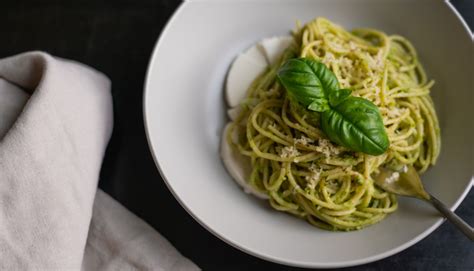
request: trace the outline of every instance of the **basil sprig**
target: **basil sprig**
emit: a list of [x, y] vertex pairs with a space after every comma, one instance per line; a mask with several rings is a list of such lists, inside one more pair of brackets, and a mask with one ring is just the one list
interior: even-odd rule
[[339, 88], [339, 83], [335, 75], [322, 63], [306, 58], [297, 58], [286, 61], [278, 71], [277, 75], [280, 81], [285, 88], [292, 101], [296, 101], [310, 111], [321, 113], [321, 127], [331, 141], [355, 151], [362, 152], [372, 155], [379, 155], [384, 153], [389, 147], [389, 142], [380, 113], [376, 105], [365, 99], [351, 96], [351, 90]]

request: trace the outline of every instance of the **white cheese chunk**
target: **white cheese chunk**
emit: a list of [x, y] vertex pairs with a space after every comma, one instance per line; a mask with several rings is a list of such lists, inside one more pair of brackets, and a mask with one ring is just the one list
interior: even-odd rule
[[286, 48], [288, 48], [294, 41], [293, 37], [289, 36], [277, 36], [279, 37], [274, 37], [265, 39], [261, 41], [258, 45], [262, 51], [263, 51], [267, 61], [270, 65], [274, 64], [279, 58]]
[[[275, 63], [287, 47], [295, 40], [290, 36], [282, 36], [265, 39], [250, 48], [236, 57], [229, 70], [226, 81], [225, 98], [229, 108], [227, 114], [231, 120], [236, 120], [242, 109], [240, 104], [245, 97], [249, 88], [254, 80], [261, 74], [262, 74], [269, 65]], [[238, 153], [234, 152], [228, 143], [226, 137], [227, 132], [230, 126], [230, 122], [224, 129], [221, 141], [220, 154], [225, 167], [233, 179], [243, 188], [245, 192], [250, 193], [262, 199], [268, 199], [268, 195], [258, 191], [247, 182], [251, 172], [251, 168], [250, 161]], [[297, 150], [287, 154], [293, 155], [297, 155]]]
[[228, 73], [226, 84], [226, 89], [225, 96], [228, 107], [235, 107], [245, 98], [247, 91], [259, 74], [263, 73], [268, 66], [265, 57], [261, 51], [254, 45], [246, 51], [239, 55], [234, 61]]
[[242, 109], [242, 107], [240, 106], [235, 106], [237, 107], [233, 107], [227, 110], [227, 114], [229, 118], [229, 119], [233, 121], [236, 120], [240, 113]]
[[227, 141], [227, 132], [231, 124], [229, 122], [224, 129], [223, 134], [221, 138], [221, 143], [220, 152], [221, 158], [228, 172], [237, 184], [243, 188], [246, 193], [252, 194], [262, 199], [268, 199], [268, 195], [265, 194], [258, 191], [247, 182], [251, 172], [250, 162], [242, 155], [233, 151], [231, 147]]

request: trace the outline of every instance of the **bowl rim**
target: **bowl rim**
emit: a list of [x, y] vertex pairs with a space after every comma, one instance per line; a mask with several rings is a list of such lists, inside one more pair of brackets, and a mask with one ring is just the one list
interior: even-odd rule
[[[309, 262], [285, 260], [267, 254], [261, 251], [255, 251], [240, 244], [215, 231], [206, 222], [202, 220], [196, 215], [184, 203], [173, 188], [166, 175], [161, 167], [153, 145], [151, 131], [150, 133], [147, 102], [150, 90], [150, 86], [151, 71], [156, 61], [156, 56], [161, 46], [171, 27], [181, 13], [190, 3], [197, 2], [206, 2], [206, 0], [184, 0], [174, 12], [159, 35], [152, 51], [148, 65], [144, 83], [143, 97], [142, 99], [144, 126], [147, 142], [155, 164], [165, 184], [173, 196], [189, 215], [203, 227], [215, 236], [229, 245], [252, 256], [272, 262], [294, 267], [311, 268], [338, 268], [356, 266], [374, 262], [394, 255], [412, 246], [425, 238], [438, 228], [446, 219], [444, 218], [438, 218], [435, 223], [417, 236], [401, 245], [384, 252], [367, 257], [354, 260], [324, 263], [325, 262]], [[467, 34], [468, 34], [474, 42], [474, 34], [471, 30], [466, 22], [449, 0], [443, 0], [444, 4], [453, 12], [462, 25]], [[455, 211], [467, 195], [474, 185], [474, 176], [472, 176], [463, 192], [450, 209]], [[228, 0], [228, 2], [237, 2], [242, 0]]]

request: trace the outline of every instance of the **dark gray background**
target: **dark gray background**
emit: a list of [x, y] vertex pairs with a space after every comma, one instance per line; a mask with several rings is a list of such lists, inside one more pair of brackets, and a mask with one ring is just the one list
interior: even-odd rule
[[[45, 0], [23, 0], [9, 1], [1, 0], [0, 5], [0, 58], [31, 50], [42, 50], [61, 57], [73, 59], [89, 65], [103, 72], [111, 78], [115, 115], [115, 123], [113, 135], [107, 151], [100, 178], [100, 187], [146, 221], [167, 238], [175, 247], [205, 270], [300, 270], [267, 262], [241, 252], [216, 238], [191, 218], [173, 197], [164, 184], [153, 162], [146, 140], [142, 116], [142, 95], [144, 78], [151, 51], [163, 27], [181, 1], [173, 0], [77, 0], [73, 1]], [[448, 223], [444, 223], [440, 228], [419, 243], [396, 255], [380, 261], [346, 270], [399, 270], [403, 268], [410, 270], [474, 270], [474, 245]], [[474, 223], [474, 192], [472, 190], [456, 212], [473, 226]], [[452, 1], [473, 29], [474, 25], [474, 1], [467, 0]]]

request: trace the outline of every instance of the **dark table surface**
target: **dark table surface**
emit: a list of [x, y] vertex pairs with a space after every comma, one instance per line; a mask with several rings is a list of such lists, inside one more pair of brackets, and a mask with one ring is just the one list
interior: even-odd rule
[[[191, 218], [173, 197], [164, 184], [155, 166], [146, 141], [142, 113], [142, 97], [144, 77], [151, 52], [157, 38], [169, 18], [181, 2], [176, 0], [81, 0], [69, 1], [51, 0], [11, 1], [2, 1], [0, 5], [0, 58], [31, 50], [42, 50], [61, 57], [73, 59], [89, 65], [103, 72], [111, 78], [115, 117], [114, 132], [107, 151], [100, 178], [100, 187], [110, 194], [133, 212], [145, 220], [170, 241], [179, 251], [205, 270], [300, 270], [265, 261], [246, 254], [228, 245], [207, 231]], [[474, 245], [449, 223], [445, 223], [432, 234], [415, 245], [396, 255], [373, 263], [346, 269], [351, 270], [398, 270], [403, 267], [409, 270], [474, 270]], [[474, 0], [457, 0], [452, 1], [470, 26], [474, 29]], [[471, 191], [456, 212], [470, 223], [474, 225], [474, 191]]]

